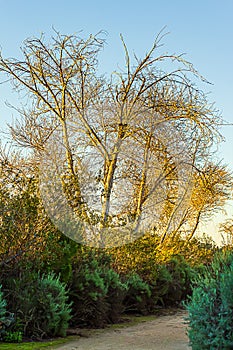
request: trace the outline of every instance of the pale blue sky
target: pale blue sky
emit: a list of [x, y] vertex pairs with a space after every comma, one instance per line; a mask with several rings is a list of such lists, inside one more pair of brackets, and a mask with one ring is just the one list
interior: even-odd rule
[[[101, 56], [101, 68], [107, 72], [111, 72], [122, 62], [123, 52], [119, 34], [122, 33], [130, 50], [141, 56], [149, 49], [157, 33], [165, 26], [170, 33], [164, 40], [164, 50], [174, 53], [187, 53], [186, 59], [191, 61], [201, 74], [205, 76], [214, 85], [200, 86], [210, 92], [209, 99], [216, 103], [216, 107], [222, 112], [223, 118], [233, 124], [233, 0], [197, 0], [193, 1], [183, 0], [150, 0], [138, 1], [122, 0], [114, 1], [106, 0], [92, 1], [68, 0], [64, 1], [54, 0], [43, 0], [39, 1], [29, 0], [0, 0], [0, 43], [4, 56], [18, 57], [19, 48], [25, 38], [32, 36], [38, 36], [43, 32], [50, 35], [53, 26], [63, 34], [71, 34], [83, 30], [85, 35], [103, 30], [108, 32], [106, 47]], [[233, 126], [223, 127], [223, 134], [226, 140], [220, 149], [219, 157], [233, 169]], [[14, 103], [16, 98], [6, 86], [0, 85], [0, 126], [4, 127], [6, 121], [10, 121], [14, 112], [5, 107], [4, 100]]]

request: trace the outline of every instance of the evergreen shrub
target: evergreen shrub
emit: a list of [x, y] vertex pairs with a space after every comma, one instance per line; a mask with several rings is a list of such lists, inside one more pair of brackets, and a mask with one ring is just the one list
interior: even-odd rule
[[72, 302], [72, 326], [103, 328], [108, 323], [114, 323], [118, 321], [124, 310], [123, 301], [127, 288], [125, 284], [121, 282], [119, 274], [118, 274], [110, 268], [108, 263], [102, 262], [92, 257], [88, 257], [90, 258], [84, 259], [74, 266], [72, 282], [70, 286], [70, 298]]
[[143, 280], [137, 273], [133, 273], [131, 274], [126, 276], [127, 292], [124, 302], [126, 312], [131, 312], [136, 313], [147, 314], [148, 312], [148, 303], [151, 296], [151, 289], [148, 283]]
[[9, 327], [14, 323], [15, 319], [14, 320], [14, 315], [13, 313], [9, 313], [6, 308], [7, 307], [7, 303], [3, 295], [2, 290], [1, 291], [2, 286], [0, 284], [0, 340], [3, 341], [1, 340], [5, 341], [6, 339]]
[[229, 349], [233, 348], [233, 254], [228, 254], [224, 256], [218, 256], [213, 262], [211, 266], [206, 268], [204, 273], [197, 278], [196, 277], [195, 285], [192, 296], [186, 306], [188, 311], [188, 318], [189, 326], [188, 333], [191, 345], [193, 350], [206, 349], [216, 350]]
[[24, 274], [21, 278], [15, 279], [11, 279], [8, 283], [8, 298], [11, 309], [15, 314], [19, 323], [23, 329], [24, 336], [32, 338], [39, 339], [51, 336], [65, 336], [70, 318], [71, 308], [68, 302], [68, 297], [65, 285], [61, 282], [59, 278], [52, 273], [47, 275], [42, 275], [24, 272]]

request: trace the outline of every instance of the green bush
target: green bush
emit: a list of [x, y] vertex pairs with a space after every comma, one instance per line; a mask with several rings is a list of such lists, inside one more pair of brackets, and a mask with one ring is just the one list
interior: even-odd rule
[[73, 279], [70, 288], [70, 296], [72, 303], [72, 318], [71, 322], [72, 326], [93, 327], [102, 328], [109, 322], [114, 323], [118, 321], [123, 311], [123, 301], [127, 287], [124, 283], [122, 283], [118, 274], [110, 268], [108, 262], [90, 255], [82, 258], [73, 268]]
[[73, 278], [70, 287], [70, 299], [72, 302], [72, 315], [71, 324], [72, 326], [87, 327], [102, 327], [105, 325], [107, 317], [108, 307], [106, 300], [107, 291], [107, 287], [101, 274], [100, 268], [96, 260], [93, 259], [89, 261], [81, 261], [73, 267]]
[[187, 305], [189, 326], [188, 333], [191, 345], [193, 350], [206, 349], [232, 349], [233, 345], [233, 255], [222, 256], [217, 257], [210, 268], [206, 268], [205, 272], [196, 279], [192, 297]]
[[154, 266], [147, 272], [146, 279], [147, 282], [150, 286], [151, 294], [149, 302], [148, 307], [149, 312], [153, 312], [156, 308], [161, 307], [177, 307], [191, 294], [192, 290], [191, 288], [192, 280], [196, 274], [196, 270], [180, 255], [171, 256], [169, 260], [165, 262], [158, 263], [154, 263]]
[[68, 304], [68, 297], [66, 289], [64, 284], [60, 282], [59, 278], [52, 274], [42, 276], [42, 278], [37, 280], [38, 284], [37, 298], [38, 302], [36, 315], [40, 314], [41, 318], [38, 324], [41, 330], [42, 328], [46, 335], [59, 336], [65, 336], [68, 327], [68, 323], [70, 319], [71, 305]]
[[5, 332], [4, 325], [5, 318], [6, 314], [6, 302], [3, 296], [3, 294], [1, 290], [1, 284], [0, 286], [0, 340], [2, 340]]
[[172, 283], [172, 276], [165, 264], [157, 264], [151, 273], [149, 282], [151, 287], [150, 309], [150, 312], [154, 312], [152, 311], [159, 306], [161, 306], [165, 307], [165, 299], [169, 290], [169, 288]]
[[[190, 266], [185, 260], [182, 256], [178, 255], [171, 258], [166, 264], [166, 268], [169, 274], [169, 278], [167, 280], [167, 289], [163, 296], [163, 304], [166, 306], [179, 306], [192, 292], [192, 280], [196, 277], [196, 273], [195, 269]], [[160, 277], [157, 279], [160, 280]]]
[[106, 300], [108, 304], [108, 320], [106, 320], [110, 323], [115, 323], [119, 322], [123, 312], [125, 311], [124, 300], [128, 290], [128, 284], [121, 281], [120, 275], [113, 270], [114, 269], [106, 268], [108, 269], [103, 269], [102, 273], [102, 277], [103, 277], [108, 289]]
[[60, 282], [59, 278], [52, 274], [46, 275], [32, 274], [24, 273], [23, 277], [16, 279], [12, 279], [8, 283], [8, 295], [9, 305], [16, 316], [23, 329], [24, 335], [33, 338], [42, 338], [50, 336], [65, 336], [71, 311], [70, 306], [68, 303], [68, 296], [64, 284]]
[[6, 314], [6, 301], [3, 296], [3, 294], [1, 290], [1, 284], [0, 286], [0, 321], [1, 323], [4, 319]]
[[148, 312], [148, 303], [151, 296], [151, 290], [149, 284], [144, 281], [143, 280], [137, 273], [133, 273], [127, 276], [126, 275], [126, 279], [127, 289], [128, 289], [127, 294], [124, 300], [124, 303], [126, 312], [131, 312], [136, 313], [147, 314]]
[[0, 340], [1, 340], [5, 341], [7, 333], [9, 328], [14, 322], [14, 314], [7, 312], [6, 305], [7, 307], [7, 303], [6, 301], [1, 290], [2, 286], [0, 284]]
[[23, 333], [20, 331], [13, 331], [15, 332], [10, 331], [6, 331], [6, 332], [4, 336], [4, 342], [14, 343], [18, 343], [22, 342], [23, 337]]

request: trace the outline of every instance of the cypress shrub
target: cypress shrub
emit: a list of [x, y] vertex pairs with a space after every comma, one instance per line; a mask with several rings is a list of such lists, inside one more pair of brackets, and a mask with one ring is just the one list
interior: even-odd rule
[[233, 349], [233, 254], [228, 254], [224, 256], [218, 256], [214, 261], [211, 266], [206, 268], [203, 274], [196, 278], [192, 296], [187, 304], [189, 326], [188, 333], [191, 345], [193, 350], [206, 349], [220, 349]]
[[144, 315], [148, 313], [148, 303], [151, 296], [151, 289], [148, 283], [143, 280], [137, 273], [133, 273], [131, 274], [126, 276], [127, 292], [124, 302], [126, 312], [135, 313], [139, 313]]
[[85, 259], [75, 266], [74, 266], [72, 282], [70, 286], [70, 299], [72, 302], [72, 317], [71, 326], [103, 328], [108, 323], [113, 323], [118, 322], [124, 309], [123, 302], [127, 288], [126, 284], [122, 283], [119, 275], [114, 271], [105, 263], [101, 264], [98, 260], [92, 257], [87, 259]]
[[59, 278], [52, 273], [40, 276], [39, 274], [24, 272], [21, 278], [9, 280], [7, 284], [8, 293], [7, 294], [7, 298], [9, 301], [9, 309], [16, 314], [17, 321], [22, 325], [24, 336], [32, 338], [39, 339], [51, 336], [65, 336], [70, 318], [71, 309], [68, 301], [68, 297], [65, 285], [61, 282]]

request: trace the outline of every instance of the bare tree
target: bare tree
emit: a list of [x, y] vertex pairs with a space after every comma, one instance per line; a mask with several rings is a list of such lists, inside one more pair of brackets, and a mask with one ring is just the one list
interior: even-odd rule
[[[185, 61], [181, 55], [158, 54], [161, 46], [162, 32], [158, 35], [150, 51], [141, 59], [135, 56], [132, 62], [123, 37], [121, 37], [125, 54], [125, 67], [118, 72], [114, 72], [109, 79], [98, 74], [98, 55], [104, 44], [103, 33], [83, 39], [75, 35], [69, 36], [56, 33], [49, 44], [44, 37], [27, 39], [22, 49], [23, 60], [0, 58], [0, 71], [8, 76], [16, 90], [26, 92], [28, 97], [27, 109], [20, 110], [21, 118], [11, 128], [12, 135], [19, 145], [31, 148], [42, 157], [43, 171], [51, 170], [49, 175], [44, 174], [46, 185], [51, 184], [58, 173], [55, 194], [61, 190], [65, 194], [64, 205], [68, 204], [77, 217], [81, 219], [82, 225], [75, 226], [75, 231], [86, 230], [85, 242], [93, 239], [90, 229], [94, 227], [93, 236], [98, 231], [98, 240], [101, 246], [106, 244], [106, 237], [110, 237], [110, 245], [124, 243], [138, 236], [138, 232], [157, 226], [158, 221], [162, 220], [163, 209], [169, 190], [173, 195], [173, 213], [167, 220], [174, 223], [178, 211], [183, 212], [181, 203], [187, 200], [190, 173], [194, 165], [201, 164], [200, 156], [207, 156], [211, 146], [219, 135], [218, 130], [219, 116], [216, 110], [208, 102], [204, 94], [190, 81], [197, 76], [201, 77], [189, 62]], [[49, 199], [49, 207], [54, 200], [59, 207], [59, 198], [54, 195]], [[116, 227], [119, 237], [110, 234]], [[69, 214], [65, 221], [70, 221], [73, 214]], [[171, 69], [167, 72], [162, 68], [167, 66]], [[51, 192], [51, 185], [46, 191]], [[123, 234], [119, 234], [120, 226]]]
[[187, 210], [187, 214], [189, 225], [189, 239], [191, 239], [194, 235], [200, 222], [203, 221], [211, 220], [214, 214], [223, 210], [224, 210], [224, 206], [227, 200], [230, 200], [231, 196], [233, 182], [232, 175], [228, 170], [226, 166], [219, 164], [210, 163], [205, 165], [202, 169], [198, 169], [194, 174], [194, 185], [192, 189], [192, 193], [190, 199], [190, 204]]
[[227, 246], [231, 248], [232, 248], [233, 242], [233, 223], [232, 218], [226, 220], [221, 224], [220, 225], [220, 232], [222, 236], [222, 242], [226, 248]]

